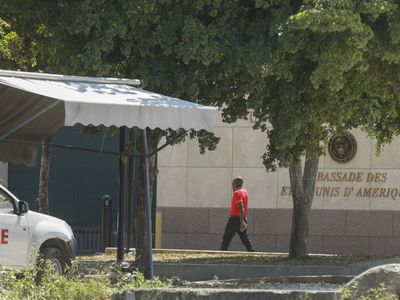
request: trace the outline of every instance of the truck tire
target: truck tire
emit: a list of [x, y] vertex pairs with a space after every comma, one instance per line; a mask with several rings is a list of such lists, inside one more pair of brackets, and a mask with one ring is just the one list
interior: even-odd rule
[[52, 265], [54, 270], [54, 274], [61, 276], [64, 274], [66, 262], [64, 256], [63, 258], [62, 252], [58, 248], [52, 247], [48, 247], [41, 249], [41, 256], [44, 261], [44, 262], [49, 261], [50, 261]]

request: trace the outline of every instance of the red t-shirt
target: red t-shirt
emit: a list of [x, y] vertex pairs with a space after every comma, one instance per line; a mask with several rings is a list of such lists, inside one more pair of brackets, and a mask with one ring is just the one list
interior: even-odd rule
[[241, 199], [243, 202], [244, 213], [245, 217], [247, 216], [248, 202], [248, 192], [246, 189], [242, 188], [233, 192], [231, 202], [230, 216], [239, 217], [240, 217], [240, 212], [238, 204], [238, 203]]

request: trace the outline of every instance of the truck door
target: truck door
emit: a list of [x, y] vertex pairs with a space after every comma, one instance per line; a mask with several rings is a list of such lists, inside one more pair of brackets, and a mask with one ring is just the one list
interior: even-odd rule
[[29, 239], [29, 230], [26, 217], [25, 215], [15, 215], [15, 201], [4, 191], [0, 188], [0, 265], [5, 266], [22, 266], [26, 265], [27, 259]]

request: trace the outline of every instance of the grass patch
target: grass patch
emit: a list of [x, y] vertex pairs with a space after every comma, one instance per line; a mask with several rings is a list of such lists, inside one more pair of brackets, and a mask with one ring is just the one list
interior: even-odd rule
[[241, 253], [243, 254], [222, 254], [224, 255], [216, 254], [202, 254], [198, 255], [188, 254], [171, 255], [165, 254], [157, 254], [155, 260], [162, 263], [172, 263], [170, 262], [179, 263], [195, 263], [218, 264], [258, 264], [256, 265], [265, 264], [263, 265], [271, 264], [276, 265], [280, 264], [289, 265], [341, 265], [345, 266], [355, 262], [359, 262], [372, 259], [372, 257], [346, 256], [335, 256], [331, 255], [327, 256], [310, 256], [305, 258], [295, 259], [291, 259], [286, 255], [269, 254], [263, 255], [249, 255]]
[[[266, 253], [248, 254], [244, 252], [233, 253], [209, 252], [190, 252], [178, 251], [176, 252], [156, 253], [152, 256], [155, 263], [184, 263], [219, 264], [266, 264], [303, 265], [339, 265], [346, 266], [353, 263], [386, 258], [381, 256], [361, 256], [339, 255], [310, 255], [309, 257], [297, 259], [289, 259], [286, 254]], [[82, 256], [77, 258], [78, 261], [101, 261], [99, 262], [115, 261], [115, 255], [97, 255], [93, 256]], [[134, 261], [134, 254], [130, 253], [125, 256], [125, 261]]]
[[389, 290], [385, 287], [384, 283], [381, 283], [378, 288], [373, 288], [369, 289], [367, 293], [364, 295], [361, 294], [358, 286], [355, 284], [349, 287], [346, 287], [341, 290], [342, 300], [351, 300], [355, 299], [366, 300], [397, 300], [398, 298], [395, 292]]
[[[101, 276], [87, 279], [79, 272], [76, 263], [67, 271], [66, 276], [58, 276], [54, 274], [51, 264], [47, 262], [43, 269], [36, 268], [32, 271], [28, 271], [22, 274], [18, 274], [13, 271], [3, 271], [1, 274], [1, 280], [0, 299], [5, 300], [25, 299], [34, 300], [64, 300], [109, 299], [112, 294], [138, 288], [154, 288], [171, 287], [170, 281], [162, 281], [157, 278], [154, 280], [145, 280], [143, 275], [137, 272], [129, 273], [123, 273], [114, 268], [109, 276]], [[43, 272], [40, 284], [37, 283], [37, 276], [39, 272]]]

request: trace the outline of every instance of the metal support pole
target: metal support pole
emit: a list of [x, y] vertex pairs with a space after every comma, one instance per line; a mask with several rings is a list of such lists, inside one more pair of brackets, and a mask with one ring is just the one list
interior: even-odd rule
[[112, 223], [112, 204], [111, 199], [109, 195], [104, 195], [102, 198], [102, 204], [103, 202], [102, 209], [101, 230], [101, 251], [104, 252], [106, 247], [110, 247], [111, 245], [111, 237], [112, 229], [111, 231]]
[[[157, 174], [152, 185], [152, 238], [153, 248], [155, 248], [156, 234], [156, 221], [157, 201]], [[158, 163], [158, 154], [156, 153], [152, 155], [156, 156], [155, 157], [155, 164], [157, 167]]]
[[151, 209], [150, 189], [149, 176], [149, 164], [147, 155], [148, 151], [147, 138], [147, 134], [146, 129], [143, 129], [144, 156], [145, 176], [145, 188], [146, 194], [147, 216], [147, 225], [148, 251], [148, 256], [149, 260], [148, 262], [148, 266], [147, 266], [149, 270], [150, 278], [152, 281], [154, 278], [154, 273], [152, 253], [152, 232]]
[[[125, 212], [127, 197], [127, 191], [128, 183], [127, 185], [128, 174], [128, 170], [127, 165], [122, 159], [122, 157], [119, 157], [119, 199], [118, 203], [117, 224], [117, 262], [122, 262], [124, 258], [124, 247], [125, 221]], [[129, 141], [129, 132], [127, 127], [124, 126], [119, 129], [119, 148], [120, 156], [122, 155], [126, 145]]]
[[134, 233], [134, 181], [133, 183], [134, 177], [134, 157], [131, 156], [129, 159], [128, 170], [129, 175], [128, 178], [128, 193], [127, 214], [127, 226], [126, 230], [127, 234], [127, 238], [126, 243], [128, 248], [134, 248], [134, 237], [133, 239]]

